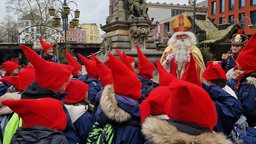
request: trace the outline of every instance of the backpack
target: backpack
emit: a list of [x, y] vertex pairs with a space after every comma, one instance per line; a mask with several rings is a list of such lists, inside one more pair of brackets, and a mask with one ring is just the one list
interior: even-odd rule
[[113, 125], [108, 123], [103, 126], [101, 126], [98, 122], [94, 122], [96, 123], [94, 124], [92, 129], [88, 136], [87, 140], [87, 144], [111, 144], [113, 143], [114, 135], [114, 129]]

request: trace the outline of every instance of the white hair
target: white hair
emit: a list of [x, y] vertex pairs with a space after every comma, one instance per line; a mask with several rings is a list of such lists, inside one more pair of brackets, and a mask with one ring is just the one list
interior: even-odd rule
[[188, 39], [190, 40], [191, 44], [192, 45], [196, 45], [197, 41], [195, 34], [189, 31], [187, 32], [175, 32], [172, 36], [168, 41], [168, 45], [173, 45], [177, 39], [176, 36], [179, 35], [188, 35]]

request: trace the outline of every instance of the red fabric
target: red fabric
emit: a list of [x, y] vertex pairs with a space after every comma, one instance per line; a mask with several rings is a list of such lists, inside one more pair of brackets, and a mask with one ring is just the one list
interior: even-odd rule
[[112, 75], [114, 88], [115, 93], [133, 99], [137, 101], [141, 96], [140, 90], [142, 85], [139, 79], [137, 78], [136, 74], [127, 67], [119, 60], [111, 54], [109, 56], [109, 63], [110, 61]]
[[157, 115], [166, 114], [165, 109], [165, 105], [168, 100], [170, 96], [169, 93], [169, 87], [167, 86], [159, 86], [151, 91], [146, 99], [142, 102], [140, 106], [141, 118], [141, 122], [145, 122], [143, 121], [150, 115]]
[[45, 52], [50, 48], [54, 48], [51, 44], [47, 43], [41, 39], [40, 38], [40, 43], [42, 47], [43, 52]]
[[23, 51], [28, 59], [30, 61], [34, 68], [35, 75], [35, 79], [37, 83], [40, 87], [49, 89], [53, 91], [55, 91], [59, 89], [62, 85], [64, 85], [67, 80], [70, 79], [71, 74], [74, 68], [68, 65], [60, 64], [52, 62], [47, 61], [43, 59], [34, 51], [28, 47], [24, 45], [20, 44], [19, 46], [23, 49]]
[[68, 65], [73, 66], [74, 70], [73, 68], [72, 75], [75, 76], [76, 76], [78, 72], [79, 71], [83, 68], [82, 67], [77, 61], [78, 60], [75, 60], [73, 56], [72, 56], [68, 50], [66, 50], [66, 57]]
[[156, 62], [156, 63], [158, 71], [158, 74], [159, 86], [168, 86], [169, 84], [172, 80], [172, 79], [176, 78], [174, 75], [167, 72], [166, 69], [165, 70], [159, 61], [158, 59]]
[[175, 60], [175, 58], [173, 58], [170, 62], [170, 73], [177, 77], [177, 72], [176, 74], [177, 66]]
[[27, 66], [26, 68], [20, 71], [19, 72], [17, 76], [7, 76], [1, 79], [0, 80], [0, 81], [5, 82], [9, 82], [14, 86], [16, 90], [21, 91], [25, 90], [28, 85], [32, 83], [35, 79], [34, 70], [32, 66]]
[[200, 77], [196, 67], [196, 63], [192, 54], [190, 52], [190, 62], [186, 65], [185, 70], [183, 74], [181, 79], [195, 84], [199, 86], [202, 86], [200, 79]]
[[1, 82], [7, 82], [12, 84], [15, 88], [17, 91], [19, 89], [18, 76], [6, 76], [0, 79]]
[[3, 99], [2, 104], [7, 106], [9, 107], [21, 117], [23, 122], [23, 126], [27, 128], [35, 126], [42, 126], [50, 128], [56, 130], [61, 130], [61, 131], [65, 129], [67, 121], [67, 117], [65, 113], [63, 108], [63, 104], [61, 101], [51, 98], [42, 98], [40, 99], [31, 99], [11, 100], [4, 100]]
[[11, 61], [7, 61], [3, 63], [1, 67], [4, 67], [5, 72], [8, 74], [12, 73], [16, 68], [19, 68], [19, 65], [16, 63]]
[[99, 76], [99, 79], [103, 87], [107, 85], [108, 84], [113, 84], [113, 81], [111, 71], [109, 68], [98, 59], [95, 57], [96, 64], [97, 68], [97, 72]]
[[31, 66], [27, 66], [26, 68], [20, 71], [19, 71], [18, 75], [18, 79], [19, 87], [17, 90], [21, 91], [25, 90], [27, 86], [31, 84], [35, 79], [35, 75], [34, 68]]
[[155, 68], [154, 64], [144, 55], [140, 49], [140, 48], [137, 44], [136, 46], [138, 57], [138, 73], [145, 78], [150, 79], [154, 78], [153, 77], [154, 72]]
[[131, 70], [135, 72], [133, 67], [130, 65], [134, 62], [134, 58], [129, 56], [124, 53], [126, 52], [121, 53], [118, 49], [114, 49], [116, 50], [116, 52], [120, 58], [121, 61]]
[[226, 80], [227, 80], [227, 78], [225, 72], [222, 68], [220, 64], [207, 63], [207, 67], [202, 74], [203, 78], [208, 81], [213, 80], [220, 78]]
[[237, 62], [242, 68], [246, 74], [248, 74], [256, 71], [256, 61], [255, 63], [256, 59], [256, 33], [254, 33], [246, 44], [242, 50], [239, 54], [236, 60]]
[[86, 58], [80, 54], [78, 54], [78, 56], [83, 62], [85, 66], [88, 76], [92, 77], [97, 79], [98, 77], [96, 70], [97, 70], [96, 66], [96, 62], [92, 60], [90, 60]]
[[88, 84], [85, 83], [79, 80], [72, 80], [68, 85], [66, 88], [67, 96], [65, 98], [65, 102], [70, 103], [77, 103], [81, 101], [87, 96], [88, 90]]
[[217, 114], [216, 109], [214, 103], [206, 91], [197, 85], [181, 80], [175, 79], [170, 83], [169, 88], [170, 92], [169, 95], [170, 95], [169, 99], [166, 103], [165, 106], [167, 115], [171, 118], [172, 118], [186, 122], [199, 125], [208, 129], [211, 130], [213, 129], [217, 122]]

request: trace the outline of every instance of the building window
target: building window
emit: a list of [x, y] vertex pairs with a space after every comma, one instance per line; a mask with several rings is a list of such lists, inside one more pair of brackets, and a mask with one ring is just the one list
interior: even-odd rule
[[239, 0], [239, 8], [244, 8], [245, 6], [245, 0]]
[[251, 22], [253, 25], [253, 27], [256, 27], [256, 9], [255, 11], [251, 11], [250, 14]]
[[229, 0], [229, 10], [234, 10], [234, 0]]
[[171, 16], [176, 16], [176, 15], [186, 12], [183, 10], [175, 9], [171, 9]]
[[211, 10], [213, 16], [214, 15], [216, 14], [216, 2], [215, 1], [211, 3], [213, 4], [211, 6], [212, 12]]
[[250, 3], [252, 5], [256, 5], [256, 0], [251, 0]]
[[245, 13], [240, 13], [239, 16], [239, 23], [242, 29], [243, 28], [244, 28], [245, 17]]
[[234, 15], [230, 15], [228, 18], [228, 22], [232, 25], [234, 24]]
[[168, 22], [169, 23], [164, 23], [164, 37], [165, 37], [169, 36], [167, 35], [170, 30], [170, 23]]
[[219, 24], [225, 24], [226, 23], [225, 18], [226, 17], [220, 17], [219, 20]]
[[225, 1], [224, 0], [220, 0], [220, 13], [223, 13], [225, 10]]
[[211, 19], [212, 23], [216, 24], [216, 19]]

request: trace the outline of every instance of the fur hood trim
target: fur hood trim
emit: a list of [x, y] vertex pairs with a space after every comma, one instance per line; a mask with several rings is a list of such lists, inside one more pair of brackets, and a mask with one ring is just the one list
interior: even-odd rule
[[252, 86], [256, 87], [256, 78], [254, 77], [250, 77], [252, 76], [246, 78], [246, 79], [248, 83], [249, 84], [254, 85]]
[[153, 144], [158, 144], [162, 143], [169, 144], [215, 144], [232, 144], [232, 142], [227, 139], [224, 135], [225, 134], [217, 133], [208, 133], [210, 132], [203, 133], [199, 135], [193, 136], [195, 135], [189, 135], [185, 133], [178, 131], [175, 127], [171, 125], [165, 120], [160, 119], [155, 117], [148, 117], [142, 125], [142, 132], [148, 141], [149, 141]]
[[102, 95], [100, 99], [100, 105], [102, 109], [102, 110], [107, 117], [112, 120], [116, 122], [121, 123], [127, 121], [132, 118], [131, 114], [130, 114], [119, 107], [118, 106], [118, 102], [115, 95], [113, 85], [106, 85], [103, 90]]

